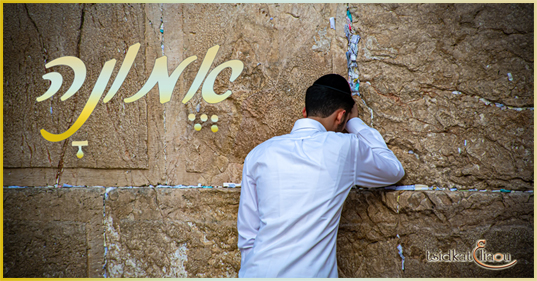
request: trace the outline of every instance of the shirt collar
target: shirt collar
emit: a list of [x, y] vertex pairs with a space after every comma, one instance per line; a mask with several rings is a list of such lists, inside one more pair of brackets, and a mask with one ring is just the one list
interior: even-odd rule
[[313, 119], [307, 118], [301, 118], [303, 119], [298, 119], [295, 123], [293, 128], [291, 132], [292, 133], [303, 130], [313, 130], [323, 132], [327, 132], [326, 128], [319, 122]]

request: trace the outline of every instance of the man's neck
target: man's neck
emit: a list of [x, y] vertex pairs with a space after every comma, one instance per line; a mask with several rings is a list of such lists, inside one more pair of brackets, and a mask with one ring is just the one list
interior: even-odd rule
[[328, 131], [334, 131], [330, 126], [330, 120], [327, 119], [329, 118], [312, 117], [307, 117], [307, 118], [315, 120], [322, 124], [324, 128]]

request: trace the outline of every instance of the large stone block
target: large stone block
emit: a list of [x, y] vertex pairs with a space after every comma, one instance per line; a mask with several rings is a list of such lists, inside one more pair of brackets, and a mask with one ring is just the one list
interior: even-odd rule
[[106, 274], [111, 277], [236, 277], [240, 264], [240, 253], [237, 247], [236, 216], [238, 210], [239, 190], [227, 189], [196, 189], [192, 190], [140, 188], [120, 188], [109, 191], [107, 195], [105, 218], [107, 252], [106, 257]]
[[[178, 184], [204, 184], [221, 185], [241, 176], [241, 166], [247, 153], [258, 144], [274, 136], [290, 132], [295, 120], [300, 118], [306, 89], [318, 76], [333, 72], [344, 74], [346, 70], [344, 50], [346, 40], [341, 25], [335, 30], [328, 28], [329, 16], [338, 16], [340, 22], [344, 22], [342, 6], [331, 4], [278, 4], [274, 5], [260, 4], [196, 4], [174, 5], [163, 5], [162, 18], [164, 22], [164, 52], [176, 65], [185, 58], [196, 55], [198, 59], [188, 66], [179, 82], [178, 90], [166, 107], [166, 151], [167, 166], [166, 171], [168, 182]], [[220, 74], [214, 85], [214, 91], [219, 95], [231, 89], [232, 95], [220, 103], [211, 104], [205, 101], [199, 91], [184, 105], [182, 100], [195, 78], [208, 49], [216, 45], [220, 46], [212, 67], [230, 60], [239, 60], [245, 65], [241, 74], [233, 83], [229, 82], [230, 72], [228, 68]], [[199, 117], [203, 114], [219, 116], [217, 122], [202, 122]], [[196, 122], [202, 125], [201, 131], [195, 131], [193, 127]], [[215, 123], [219, 129], [217, 133], [213, 133], [210, 128]], [[195, 114], [195, 121], [188, 121], [188, 114]]]
[[[62, 222], [52, 221], [48, 222], [20, 221], [12, 222], [14, 221], [4, 221], [4, 277], [74, 277], [79, 278], [88, 277], [87, 232], [84, 223], [74, 222]], [[95, 275], [92, 277], [100, 277], [103, 275]]]
[[517, 190], [533, 189], [533, 109], [525, 109], [533, 106], [534, 79], [533, 74], [533, 4], [353, 4], [350, 9], [355, 20], [353, 25], [361, 36], [357, 61], [361, 84], [361, 97], [372, 110], [372, 120], [367, 107], [360, 101], [364, 110], [364, 121], [378, 129], [407, 171], [402, 184], [419, 183], [449, 187], [470, 188], [505, 188]]
[[42, 188], [4, 189], [3, 194], [3, 259], [4, 277], [103, 277], [104, 258], [103, 198], [104, 189], [100, 188], [50, 189]]
[[[141, 88], [147, 77], [145, 66], [146, 52], [144, 5], [138, 4], [4, 4], [4, 10], [4, 103], [4, 167], [15, 168], [29, 168], [44, 167], [61, 169], [70, 167], [148, 169], [148, 119], [146, 99], [127, 105], [122, 100], [135, 93]], [[45, 140], [40, 133], [41, 128], [53, 134], [63, 133], [72, 125], [81, 113], [98, 78], [105, 62], [113, 59], [117, 60], [115, 70], [110, 80], [114, 81], [127, 49], [136, 42], [142, 44], [133, 67], [119, 91], [107, 104], [99, 102], [90, 117], [76, 133], [64, 141], [52, 142]], [[73, 97], [61, 102], [60, 98], [73, 83], [74, 71], [67, 66], [58, 66], [46, 69], [45, 64], [63, 56], [75, 56], [84, 62], [87, 74], [81, 89]], [[55, 71], [63, 76], [63, 86], [53, 97], [38, 103], [35, 99], [44, 94], [50, 86], [50, 82], [42, 78], [44, 74]], [[76, 157], [77, 147], [72, 147], [70, 142], [87, 140], [89, 145], [83, 149], [85, 155], [81, 160]]]
[[[487, 277], [533, 277], [534, 251], [534, 199], [533, 194], [524, 193], [456, 192], [431, 191], [417, 192], [388, 192], [380, 191], [358, 191], [350, 193], [344, 207], [338, 235], [338, 262], [340, 277]], [[432, 262], [434, 254], [447, 253], [454, 249], [457, 253], [471, 253], [476, 247], [476, 241], [486, 239], [485, 250], [489, 253], [509, 253], [517, 262], [513, 267], [502, 270], [491, 270], [482, 268], [474, 262]], [[402, 271], [402, 261], [397, 248], [398, 244], [402, 246], [405, 263]]]

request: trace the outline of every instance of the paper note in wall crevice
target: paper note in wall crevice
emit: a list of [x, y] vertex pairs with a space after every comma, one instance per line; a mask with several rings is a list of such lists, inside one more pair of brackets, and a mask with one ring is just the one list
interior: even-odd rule
[[241, 187], [241, 183], [223, 183], [223, 187], [230, 188], [235, 188], [235, 187], [239, 188]]
[[346, 37], [349, 39], [350, 39], [351, 35], [352, 35], [350, 29], [349, 31], [349, 27], [346, 25], [345, 24], [345, 29], [344, 27]]
[[358, 74], [353, 71], [354, 70], [349, 70], [348, 74], [350, 78], [354, 80], [354, 79], [358, 79], [359, 78]]
[[359, 41], [362, 38], [358, 35], [356, 34], [352, 36], [350, 42], [353, 44], [357, 45]]
[[404, 264], [405, 258], [403, 254], [403, 250], [401, 245], [400, 243], [397, 247], [399, 256], [401, 257], [402, 261], [402, 269], [404, 272]]

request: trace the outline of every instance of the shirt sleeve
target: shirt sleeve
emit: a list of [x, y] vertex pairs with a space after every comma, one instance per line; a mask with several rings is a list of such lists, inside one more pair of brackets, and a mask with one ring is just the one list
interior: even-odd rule
[[253, 246], [259, 229], [260, 223], [258, 212], [256, 184], [249, 172], [249, 157], [246, 157], [243, 168], [243, 172], [241, 186], [241, 190], [239, 207], [237, 219], [238, 239], [238, 247], [241, 252], [241, 264], [244, 264], [245, 257], [247, 256]]
[[399, 181], [404, 175], [404, 170], [399, 160], [387, 146], [383, 138], [377, 130], [368, 126], [359, 118], [356, 117], [349, 120], [346, 125], [346, 130], [357, 136], [357, 147], [355, 151], [355, 185], [366, 187], [378, 187], [393, 184]]

